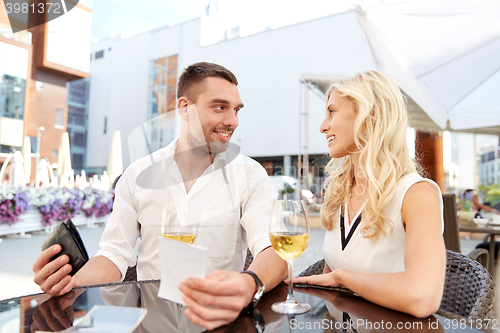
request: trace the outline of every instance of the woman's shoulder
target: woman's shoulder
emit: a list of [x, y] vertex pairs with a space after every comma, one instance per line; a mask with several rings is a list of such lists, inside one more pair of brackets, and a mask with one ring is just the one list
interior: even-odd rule
[[400, 202], [401, 207], [408, 191], [412, 186], [418, 183], [424, 183], [428, 186], [419, 186], [418, 189], [414, 188], [417, 192], [426, 197], [432, 197], [433, 190], [437, 195], [437, 199], [439, 204], [439, 208], [441, 215], [442, 226], [442, 230], [444, 230], [443, 215], [443, 206], [442, 195], [441, 190], [438, 184], [432, 180], [421, 176], [417, 173], [411, 173], [402, 177], [399, 181], [398, 186], [396, 191], [396, 195]]
[[396, 190], [396, 194], [403, 195], [407, 192], [409, 188], [415, 184], [420, 182], [424, 182], [430, 185], [436, 192], [441, 193], [440, 188], [433, 180], [423, 177], [417, 173], [413, 172], [411, 173], [406, 174], [399, 179], [398, 182]]
[[400, 178], [397, 185], [395, 195], [396, 202], [394, 203], [399, 207], [401, 207], [404, 199], [409, 189], [414, 185], [418, 183], [424, 183], [428, 185], [439, 197], [441, 202], [442, 207], [441, 189], [437, 183], [430, 179], [423, 177], [414, 171], [413, 173], [409, 173]]

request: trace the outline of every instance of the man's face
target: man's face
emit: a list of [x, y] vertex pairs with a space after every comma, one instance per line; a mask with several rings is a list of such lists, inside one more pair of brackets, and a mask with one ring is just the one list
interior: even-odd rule
[[[208, 148], [208, 153], [215, 153], [222, 152], [226, 150], [231, 137], [238, 125], [238, 112], [243, 106], [237, 86], [224, 79], [216, 77], [207, 77], [202, 82], [200, 92], [197, 98], [196, 103], [188, 105], [189, 120], [188, 139], [189, 144], [191, 148], [200, 147]], [[192, 118], [196, 117], [195, 111], [199, 120], [199, 123]]]

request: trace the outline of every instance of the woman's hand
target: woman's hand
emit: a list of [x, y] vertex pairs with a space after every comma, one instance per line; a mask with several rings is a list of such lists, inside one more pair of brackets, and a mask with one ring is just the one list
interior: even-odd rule
[[[293, 278], [293, 283], [305, 283], [315, 285], [325, 286], [332, 287], [342, 287], [338, 281], [336, 277], [340, 269], [327, 273], [326, 274], [314, 275], [306, 277], [301, 277]], [[288, 279], [284, 282], [288, 284]]]

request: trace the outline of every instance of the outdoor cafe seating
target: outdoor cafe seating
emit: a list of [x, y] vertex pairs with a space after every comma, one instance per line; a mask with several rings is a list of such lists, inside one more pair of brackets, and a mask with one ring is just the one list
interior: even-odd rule
[[[466, 318], [466, 320], [483, 320], [487, 318], [493, 306], [495, 294], [495, 288], [493, 278], [486, 268], [474, 260], [464, 255], [450, 250], [446, 250], [447, 258], [445, 285], [442, 299], [439, 311], [436, 313], [457, 318]], [[307, 276], [321, 274], [324, 268], [324, 260], [320, 260], [303, 271], [299, 276]]]

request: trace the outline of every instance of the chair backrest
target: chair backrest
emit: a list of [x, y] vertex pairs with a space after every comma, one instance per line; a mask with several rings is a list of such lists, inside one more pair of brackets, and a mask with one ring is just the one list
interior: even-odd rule
[[297, 276], [299, 277], [303, 277], [307, 276], [316, 275], [322, 274], [324, 270], [325, 261], [326, 260], [323, 259], [319, 260], [315, 263], [309, 266], [302, 272]]
[[450, 250], [457, 252], [461, 252], [458, 221], [457, 215], [456, 198], [455, 194], [442, 194], [443, 201], [444, 229], [443, 235], [445, 243], [445, 247]]
[[[446, 274], [444, 289], [441, 304], [438, 313], [448, 315], [449, 313], [472, 320], [485, 319], [492, 308], [495, 296], [495, 290], [493, 278], [489, 272], [480, 264], [476, 261], [460, 253], [448, 250], [446, 250], [447, 257]], [[299, 276], [306, 276], [322, 274], [325, 262], [324, 260], [319, 260], [304, 270]]]
[[123, 282], [132, 281], [137, 281], [137, 272], [136, 265], [133, 266], [129, 267], [128, 268], [125, 277], [123, 281]]
[[253, 262], [253, 257], [249, 249], [247, 249], [247, 254], [243, 270], [247, 270], [252, 262]]
[[448, 250], [446, 250], [447, 256], [446, 277], [443, 295], [440, 307], [440, 311], [450, 312], [466, 318], [469, 320], [481, 320], [486, 318], [493, 305], [495, 296], [495, 288], [493, 278], [486, 268], [474, 260], [460, 253]]

